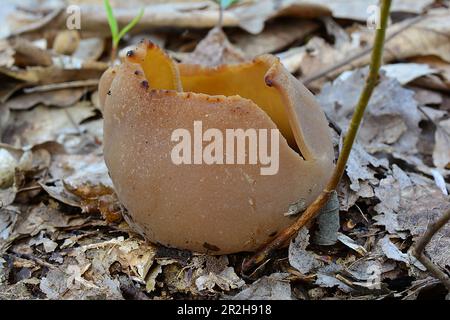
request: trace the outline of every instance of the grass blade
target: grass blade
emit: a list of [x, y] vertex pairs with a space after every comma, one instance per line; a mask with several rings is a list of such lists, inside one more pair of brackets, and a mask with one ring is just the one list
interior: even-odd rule
[[128, 32], [139, 22], [142, 17], [144, 13], [144, 9], [142, 7], [138, 15], [128, 24], [121, 30], [118, 36], [118, 37], [119, 42], [121, 38]]
[[108, 24], [109, 24], [112, 36], [113, 44], [115, 47], [118, 43], [120, 38], [118, 37], [119, 35], [118, 26], [117, 21], [113, 13], [112, 7], [111, 6], [109, 2], [109, 0], [104, 0], [104, 4], [107, 16]]

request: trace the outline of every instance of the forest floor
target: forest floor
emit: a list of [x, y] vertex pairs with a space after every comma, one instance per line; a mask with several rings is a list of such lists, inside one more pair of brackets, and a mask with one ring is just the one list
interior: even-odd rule
[[[149, 243], [132, 231], [125, 222], [103, 159], [103, 125], [97, 89], [99, 79], [110, 63], [111, 39], [102, 0], [81, 0], [77, 1], [30, 1], [18, 6], [19, 1], [1, 1], [0, 16], [5, 23], [0, 31], [0, 299], [393, 299], [446, 299], [446, 290], [411, 253], [412, 246], [431, 223], [450, 207], [450, 26], [449, 2], [426, 0], [394, 1], [388, 30], [381, 78], [370, 101], [360, 132], [338, 192], [339, 210], [322, 215], [316, 226], [302, 230], [289, 247], [277, 251], [275, 256], [250, 276], [241, 275], [241, 266], [248, 253], [212, 256], [167, 248]], [[276, 54], [285, 66], [315, 94], [332, 125], [336, 152], [363, 86], [375, 29], [369, 27], [374, 1], [318, 1], [316, 6], [307, 5], [306, 1], [268, 0], [239, 2], [224, 10], [223, 32], [217, 29], [208, 33], [217, 23], [218, 7], [214, 1], [131, 1], [124, 2], [112, 1], [117, 19], [122, 24], [129, 22], [143, 6], [146, 13], [135, 29], [120, 42], [120, 58], [142, 38], [150, 39], [181, 61], [195, 61], [210, 65], [229, 63], [267, 53]], [[446, 225], [433, 238], [424, 252], [438, 268], [450, 274], [450, 225]], [[81, 15], [80, 29], [68, 30], [69, 26], [77, 23], [77, 12]]]

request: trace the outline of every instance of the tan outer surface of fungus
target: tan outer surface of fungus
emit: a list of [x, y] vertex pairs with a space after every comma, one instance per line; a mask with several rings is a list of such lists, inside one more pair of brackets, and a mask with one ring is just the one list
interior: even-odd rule
[[[175, 90], [154, 89], [153, 82], [167, 83], [167, 79], [157, 80], [142, 60], [161, 49], [143, 42], [134, 54], [113, 70], [106, 71], [100, 82], [99, 91], [104, 117], [104, 154], [118, 197], [128, 210], [133, 224], [148, 240], [168, 246], [213, 254], [223, 254], [244, 251], [253, 251], [294, 221], [284, 215], [292, 204], [302, 199], [307, 204], [311, 203], [322, 190], [332, 173], [334, 155], [328, 124], [322, 111], [310, 92], [281, 65], [278, 59], [267, 54], [248, 63], [211, 68], [189, 65], [178, 65], [168, 58], [158, 62], [172, 64], [176, 67], [169, 77], [174, 77]], [[193, 134], [193, 121], [202, 121], [203, 129], [216, 128], [223, 132], [227, 129], [276, 129], [278, 122], [282, 134], [279, 139], [279, 172], [274, 175], [260, 175], [260, 165], [175, 165], [171, 159], [171, 151], [175, 143], [169, 140], [174, 129], [185, 128]], [[298, 146], [301, 156], [289, 146], [293, 144]], [[259, 100], [264, 106], [259, 106], [253, 102]], [[273, 99], [274, 105], [269, 104], [267, 98]], [[226, 95], [217, 95], [221, 91]]]

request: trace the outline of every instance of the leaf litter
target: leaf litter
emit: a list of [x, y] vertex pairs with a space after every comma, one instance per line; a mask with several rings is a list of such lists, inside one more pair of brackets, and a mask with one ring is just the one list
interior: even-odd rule
[[[387, 36], [410, 24], [386, 44], [384, 72], [376, 88], [336, 197], [313, 226], [301, 230], [295, 238], [251, 277], [243, 277], [240, 272], [245, 253], [222, 256], [210, 256], [167, 248], [146, 242], [127, 225], [128, 216], [114, 192], [102, 155], [102, 123], [95, 86], [107, 65], [108, 37], [106, 19], [98, 19], [97, 11], [86, 10], [86, 31], [66, 32], [56, 19], [63, 7], [50, 1], [40, 1], [25, 9], [12, 3], [1, 4], [2, 14], [11, 17], [0, 33], [0, 77], [3, 85], [0, 94], [0, 299], [171, 299], [188, 298], [243, 299], [382, 299], [386, 297], [417, 300], [424, 289], [440, 288], [411, 253], [411, 246], [425, 230], [449, 205], [449, 101], [448, 9], [431, 0], [395, 1], [393, 12], [410, 13], [393, 21]], [[304, 1], [245, 1], [224, 10], [223, 29], [214, 28], [206, 34], [197, 28], [213, 28], [217, 21], [217, 4], [211, 1], [179, 3], [150, 1], [137, 33], [124, 40], [120, 47], [132, 46], [141, 35], [154, 37], [177, 58], [186, 62], [214, 65], [239, 62], [263, 53], [275, 53], [293, 74], [304, 79], [335, 64], [354, 52], [366, 49], [372, 41], [373, 31], [366, 28], [367, 6], [377, 1], [358, 2], [364, 11], [354, 10], [355, 1], [321, 1], [313, 7]], [[364, 56], [310, 84], [332, 124], [338, 151], [367, 73], [368, 56]], [[450, 228], [447, 224], [431, 241], [424, 252], [438, 267], [448, 271], [450, 266]], [[135, 3], [131, 2], [117, 7], [118, 21], [127, 22]], [[299, 201], [289, 214], [300, 215], [304, 208]], [[411, 25], [411, 16], [425, 12], [423, 19]]]

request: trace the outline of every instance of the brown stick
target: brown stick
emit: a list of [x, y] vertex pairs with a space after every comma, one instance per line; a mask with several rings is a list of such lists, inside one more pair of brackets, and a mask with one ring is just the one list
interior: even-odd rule
[[321, 209], [329, 199], [331, 194], [337, 187], [342, 177], [355, 139], [366, 108], [375, 87], [378, 81], [379, 71], [381, 65], [383, 49], [389, 14], [391, 0], [381, 0], [381, 22], [380, 27], [376, 33], [371, 59], [370, 70], [366, 80], [365, 85], [359, 99], [345, 138], [342, 149], [332, 176], [327, 185], [322, 192], [309, 206], [306, 210], [295, 223], [280, 233], [269, 243], [262, 248], [251, 257], [243, 262], [242, 269], [242, 273], [247, 273], [271, 256], [275, 250], [295, 236], [299, 230], [318, 215]]
[[415, 257], [423, 264], [432, 275], [443, 283], [450, 293], [450, 280], [449, 276], [436, 266], [429, 258], [424, 255], [424, 250], [426, 246], [431, 240], [436, 233], [450, 220], [450, 208], [436, 221], [430, 224], [429, 225], [426, 231], [418, 240], [414, 246], [412, 252]]

